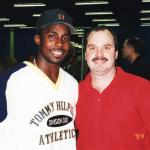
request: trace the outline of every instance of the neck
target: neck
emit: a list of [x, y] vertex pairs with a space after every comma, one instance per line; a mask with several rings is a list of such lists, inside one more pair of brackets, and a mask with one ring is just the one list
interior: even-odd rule
[[107, 73], [103, 74], [104, 75], [96, 74], [91, 72], [92, 82], [91, 80], [92, 87], [98, 91], [100, 93], [102, 93], [109, 85], [113, 79], [116, 73], [116, 69], [113, 69]]
[[34, 65], [47, 75], [50, 79], [51, 80], [55, 83], [56, 83], [59, 75], [59, 66], [55, 64], [51, 64], [44, 61], [39, 61], [35, 59], [34, 58], [33, 63]]

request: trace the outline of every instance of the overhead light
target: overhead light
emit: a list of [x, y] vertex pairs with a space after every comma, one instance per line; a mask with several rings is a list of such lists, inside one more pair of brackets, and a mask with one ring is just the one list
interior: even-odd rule
[[107, 23], [103, 24], [98, 24], [98, 26], [120, 26], [120, 24], [118, 23]]
[[31, 16], [36, 17], [40, 17], [42, 15], [40, 14], [34, 14]]
[[83, 35], [85, 33], [81, 32], [77, 32], [72, 34], [76, 35]]
[[92, 19], [92, 22], [105, 22], [118, 21], [116, 19]]
[[35, 27], [22, 26], [21, 25], [20, 29], [34, 29]]
[[76, 28], [77, 32], [84, 32], [84, 29], [80, 28]]
[[85, 15], [106, 15], [113, 14], [113, 12], [109, 11], [107, 12], [85, 12]]
[[94, 5], [105, 4], [109, 4], [109, 2], [107, 1], [102, 0], [104, 1], [94, 1], [80, 2], [75, 2], [75, 5]]
[[85, 34], [82, 32], [78, 32], [75, 34], [80, 35]]
[[14, 4], [14, 7], [42, 7], [47, 5], [43, 3], [21, 3], [23, 4], [19, 3], [21, 4]]
[[70, 43], [75, 47], [80, 48], [84, 47], [81, 45], [81, 44], [73, 42]]
[[84, 36], [82, 35], [78, 35], [79, 38], [82, 38]]
[[150, 17], [145, 17], [147, 18], [140, 18], [141, 21], [145, 21], [150, 20]]
[[4, 27], [24, 27], [28, 25], [22, 24], [4, 24]]
[[140, 13], [150, 13], [150, 10], [141, 10]]
[[0, 18], [1, 23], [2, 22], [11, 20], [8, 18]]
[[140, 27], [141, 26], [150, 26], [150, 23], [141, 23]]
[[150, 0], [142, 0], [142, 2], [150, 2]]

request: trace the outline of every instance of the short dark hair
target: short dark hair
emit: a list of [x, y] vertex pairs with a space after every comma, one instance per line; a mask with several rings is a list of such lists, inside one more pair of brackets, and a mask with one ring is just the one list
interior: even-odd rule
[[102, 31], [107, 30], [112, 34], [114, 41], [116, 50], [118, 50], [118, 41], [116, 33], [110, 28], [109, 28], [105, 26], [95, 26], [97, 27], [93, 27], [87, 32], [86, 39], [86, 43], [87, 45], [87, 41], [90, 33], [94, 31]]
[[132, 38], [128, 38], [126, 41], [127, 46], [129, 47], [133, 47], [136, 53], [140, 54], [141, 56], [144, 52], [145, 47], [143, 42], [141, 42], [143, 41], [136, 37], [130, 37]]

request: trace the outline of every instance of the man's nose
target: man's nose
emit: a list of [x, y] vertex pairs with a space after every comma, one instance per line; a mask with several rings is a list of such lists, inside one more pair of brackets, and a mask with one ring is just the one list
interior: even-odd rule
[[101, 56], [100, 57], [104, 55], [104, 49], [102, 48], [98, 48], [97, 51], [97, 56]]
[[56, 44], [58, 47], [62, 47], [63, 46], [63, 42], [61, 38], [58, 38], [56, 42]]

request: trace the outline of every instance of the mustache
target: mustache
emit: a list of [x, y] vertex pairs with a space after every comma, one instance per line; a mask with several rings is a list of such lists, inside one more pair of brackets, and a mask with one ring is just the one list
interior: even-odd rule
[[107, 61], [109, 60], [105, 57], [96, 57], [91, 60], [93, 61], [102, 60], [103, 61]]

